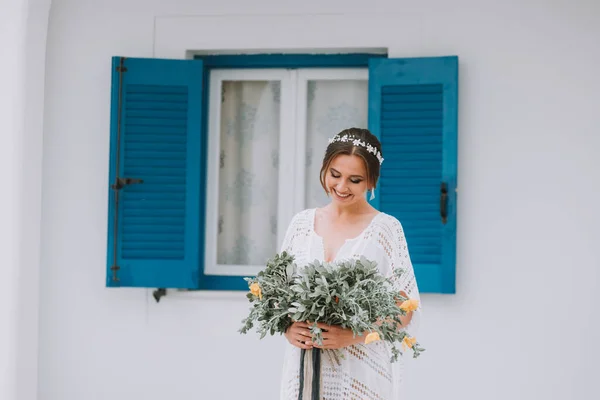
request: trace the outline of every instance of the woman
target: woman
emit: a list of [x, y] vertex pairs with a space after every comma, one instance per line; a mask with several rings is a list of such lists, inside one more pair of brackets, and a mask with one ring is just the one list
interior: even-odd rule
[[[419, 300], [419, 294], [402, 227], [398, 219], [374, 209], [366, 199], [366, 195], [376, 187], [383, 159], [379, 140], [366, 129], [351, 128], [343, 131], [331, 139], [325, 154], [320, 175], [321, 184], [332, 201], [323, 208], [305, 210], [295, 215], [289, 226], [281, 249], [294, 255], [297, 265], [301, 267], [315, 260], [330, 262], [364, 256], [368, 259], [376, 262], [382, 274], [391, 277], [395, 268], [402, 268], [405, 272], [393, 284], [403, 296]], [[281, 399], [292, 400], [311, 398], [307, 390], [300, 387], [301, 376], [300, 365], [301, 349], [342, 349], [344, 357], [337, 360], [321, 356], [320, 393], [321, 399], [374, 399], [381, 400], [402, 399], [403, 368], [401, 359], [394, 363], [390, 362], [391, 352], [388, 345], [381, 341], [364, 344], [365, 335], [354, 337], [352, 331], [334, 326], [319, 325], [324, 329], [322, 347], [312, 342], [307, 323], [295, 322], [284, 334], [290, 344], [286, 351], [281, 387]], [[420, 307], [402, 318], [403, 326], [413, 336], [420, 311]], [[301, 390], [304, 394], [298, 397]]]

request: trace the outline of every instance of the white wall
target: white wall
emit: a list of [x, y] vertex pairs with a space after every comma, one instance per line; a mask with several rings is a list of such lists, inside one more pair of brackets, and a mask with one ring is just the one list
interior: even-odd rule
[[2, 256], [0, 286], [0, 399], [34, 400], [37, 396], [38, 324], [41, 202], [42, 178], [42, 147], [46, 35], [47, 31], [50, 0], [11, 0], [0, 3], [0, 120], [0, 135], [2, 142], [0, 149], [0, 252]]
[[22, 239], [20, 245], [21, 262], [19, 268], [19, 284], [17, 288], [19, 292], [19, 336], [17, 370], [17, 400], [35, 400], [37, 395], [37, 382], [39, 338], [39, 290], [42, 195], [43, 128], [46, 45], [50, 4], [51, 0], [27, 0], [28, 8], [26, 38], [26, 63], [24, 67], [25, 85], [25, 105], [23, 145], [23, 155], [21, 175], [21, 191], [22, 189], [20, 227]]
[[599, 244], [600, 138], [598, 131], [600, 45], [600, 5], [591, 1], [550, 1], [543, 7], [536, 1], [477, 2], [473, 1], [332, 1], [322, 5], [316, 0], [284, 4], [277, 0], [205, 2], [182, 0], [168, 2], [133, 0], [55, 0], [52, 5], [48, 36], [44, 130], [42, 256], [40, 277], [39, 400], [200, 398], [205, 399], [276, 399], [283, 341], [238, 335], [237, 328], [248, 307], [242, 293], [167, 296], [157, 305], [146, 290], [105, 289], [110, 56], [183, 56], [183, 49], [262, 49], [387, 47], [392, 56], [460, 55], [459, 203], [457, 295], [423, 295], [425, 311], [420, 340], [429, 351], [408, 367], [410, 399], [598, 399], [594, 368], [600, 355], [598, 314]]
[[23, 92], [25, 79], [23, 71], [25, 64], [25, 39], [27, 4], [15, 0], [4, 2], [0, 11], [0, 86], [0, 134], [3, 142], [0, 148], [0, 177], [2, 186], [0, 200], [0, 253], [2, 257], [0, 285], [0, 398], [10, 398], [16, 396], [17, 390], [16, 380], [17, 376], [16, 371], [18, 352], [15, 346], [18, 342], [18, 290], [13, 283], [18, 282], [20, 256], [19, 251], [20, 233], [19, 216], [21, 196], [20, 189], [19, 170], [23, 157], [23, 129], [25, 96]]

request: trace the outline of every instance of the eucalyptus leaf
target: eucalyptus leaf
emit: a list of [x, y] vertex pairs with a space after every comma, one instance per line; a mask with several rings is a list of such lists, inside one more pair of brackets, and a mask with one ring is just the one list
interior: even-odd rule
[[[378, 270], [377, 263], [362, 257], [358, 260], [349, 260], [331, 263], [312, 262], [302, 268], [302, 274], [297, 269], [292, 255], [282, 252], [266, 262], [266, 267], [253, 278], [243, 278], [249, 286], [256, 283], [261, 288], [261, 296], [247, 293], [250, 306], [249, 315], [243, 321], [239, 332], [244, 334], [254, 327], [262, 339], [268, 334], [284, 333], [294, 320], [301, 321], [322, 322], [328, 325], [336, 325], [352, 330], [354, 335], [363, 335], [363, 332], [377, 332], [381, 339], [392, 344], [392, 361], [396, 361], [401, 353], [398, 347], [407, 335], [401, 324], [400, 317], [406, 314], [396, 303], [407, 299], [395, 291], [392, 279], [396, 279], [403, 274], [396, 269], [390, 278], [384, 277]], [[322, 343], [322, 331], [315, 325], [311, 325], [311, 333], [315, 342]], [[418, 357], [425, 349], [411, 338], [413, 357]]]

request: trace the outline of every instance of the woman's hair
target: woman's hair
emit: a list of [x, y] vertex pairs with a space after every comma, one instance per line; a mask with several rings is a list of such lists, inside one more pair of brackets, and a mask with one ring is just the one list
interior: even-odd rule
[[342, 131], [332, 138], [326, 150], [320, 172], [320, 182], [326, 193], [325, 176], [333, 159], [339, 155], [355, 155], [361, 158], [365, 164], [367, 175], [367, 180], [370, 190], [376, 186], [380, 174], [381, 162], [383, 161], [380, 141], [368, 129], [356, 128], [350, 128]]

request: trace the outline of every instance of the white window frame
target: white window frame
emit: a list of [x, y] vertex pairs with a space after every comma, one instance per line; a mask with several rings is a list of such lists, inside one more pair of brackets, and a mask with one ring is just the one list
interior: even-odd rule
[[272, 68], [274, 69], [214, 69], [210, 73], [208, 116], [207, 164], [204, 271], [205, 275], [232, 276], [255, 276], [265, 265], [226, 265], [217, 263], [219, 179], [220, 131], [222, 82], [235, 80], [246, 81], [281, 81], [280, 126], [280, 137], [279, 141], [280, 159], [278, 186], [277, 238], [276, 251], [278, 251], [289, 223], [294, 214], [305, 207], [305, 170], [307, 103], [307, 85], [310, 80], [368, 80], [368, 68], [321, 68], [287, 69]]
[[[297, 95], [296, 102], [297, 106], [296, 117], [296, 142], [297, 154], [302, 155], [296, 157], [295, 176], [295, 210], [301, 210], [306, 208], [306, 189], [305, 184], [306, 180], [305, 155], [306, 154], [308, 105], [307, 102], [307, 89], [309, 81], [322, 80], [363, 80], [368, 81], [368, 77], [369, 73], [367, 68], [320, 68], [308, 69], [296, 69], [297, 79]], [[334, 136], [338, 132], [332, 132], [330, 136]]]

